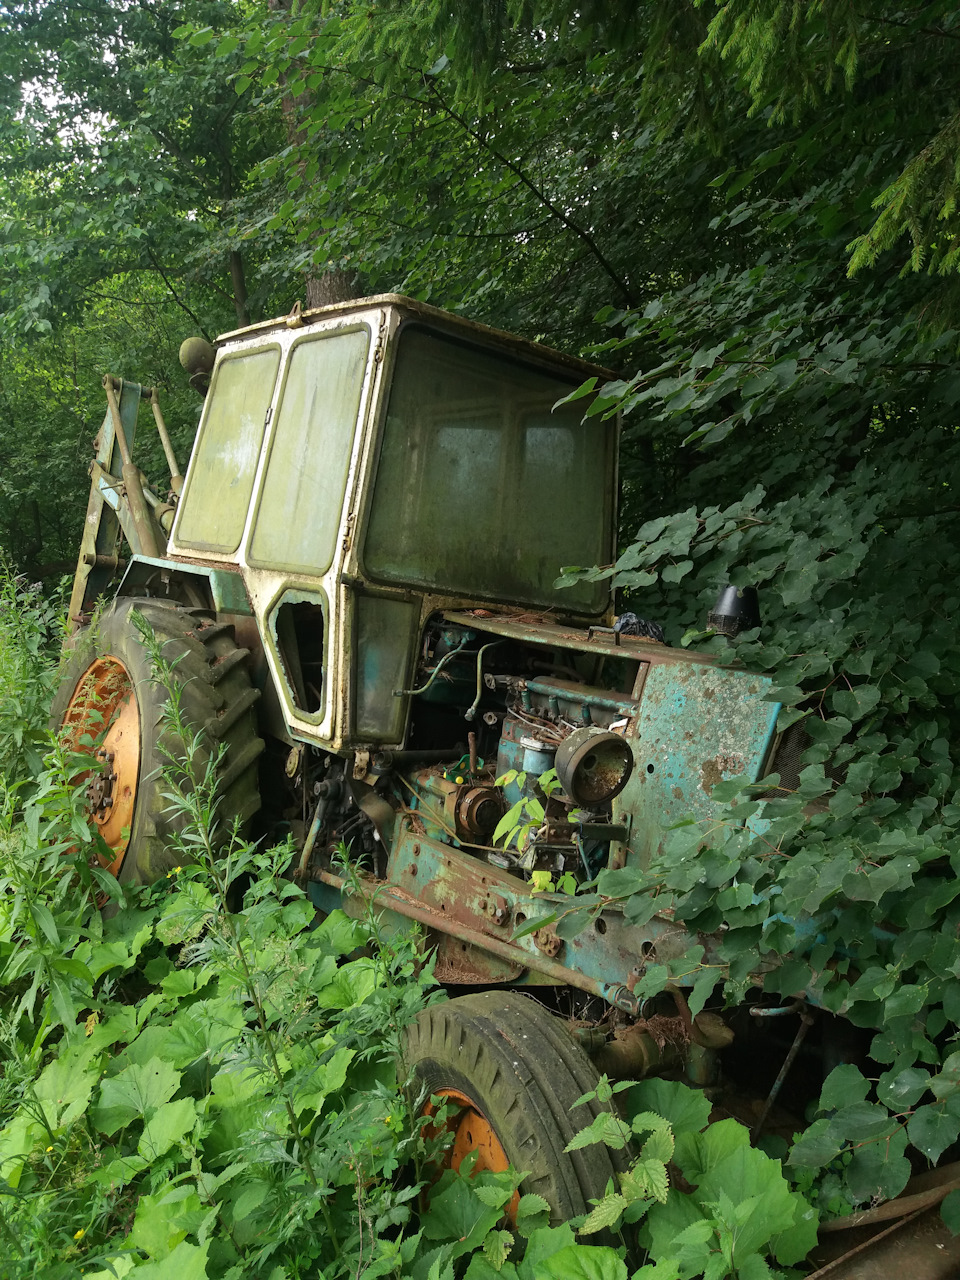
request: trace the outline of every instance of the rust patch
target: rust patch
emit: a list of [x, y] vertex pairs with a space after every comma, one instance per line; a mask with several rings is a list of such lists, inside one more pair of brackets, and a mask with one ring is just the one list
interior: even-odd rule
[[708, 797], [710, 796], [713, 788], [722, 781], [722, 775], [717, 759], [708, 759], [701, 764], [701, 788]]
[[743, 772], [746, 762], [741, 755], [734, 753], [720, 753], [714, 758], [704, 761], [701, 767], [701, 788], [709, 797], [714, 786], [724, 780], [724, 774], [733, 777]]
[[436, 944], [435, 976], [439, 982], [452, 985], [484, 985], [514, 981], [523, 971], [523, 963], [512, 962], [464, 942], [450, 935], [440, 934], [431, 931], [430, 940]]

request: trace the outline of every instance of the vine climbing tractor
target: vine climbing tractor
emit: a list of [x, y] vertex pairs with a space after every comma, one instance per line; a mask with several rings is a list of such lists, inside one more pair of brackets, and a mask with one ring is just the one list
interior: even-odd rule
[[[110, 377], [70, 613], [73, 629], [53, 716], [73, 747], [90, 755], [86, 794], [103, 861], [123, 881], [160, 880], [178, 859], [160, 770], [181, 748], [163, 711], [171, 691], [155, 679], [148, 650], [159, 647], [204, 760], [216, 762], [220, 832], [291, 833], [298, 851], [293, 869], [319, 909], [357, 911], [358, 894], [373, 897], [391, 922], [422, 925], [442, 983], [467, 993], [428, 1009], [407, 1035], [409, 1063], [430, 1089], [457, 1104], [454, 1163], [473, 1150], [484, 1168], [521, 1167], [560, 1219], [582, 1212], [613, 1172], [617, 1153], [598, 1147], [564, 1153], [577, 1127], [569, 1106], [605, 1073], [626, 1079], [668, 1070], [716, 1088], [722, 1056], [754, 1043], [776, 1020], [721, 1015], [703, 1008], [722, 958], [723, 936], [693, 938], [666, 914], [590, 892], [599, 873], [613, 868], [635, 882], [679, 822], [719, 818], [716, 784], [738, 776], [752, 782], [797, 768], [766, 677], [664, 643], [634, 618], [615, 619], [607, 581], [586, 578], [558, 587], [561, 566], [608, 564], [615, 556], [618, 423], [584, 415], [579, 389], [604, 370], [399, 296], [386, 295], [300, 313], [185, 346], [184, 360], [205, 402], [191, 461], [182, 479], [154, 391]], [[168, 499], [156, 495], [133, 460], [139, 403], [149, 401], [171, 470]], [[345, 892], [344, 848], [360, 891]]]

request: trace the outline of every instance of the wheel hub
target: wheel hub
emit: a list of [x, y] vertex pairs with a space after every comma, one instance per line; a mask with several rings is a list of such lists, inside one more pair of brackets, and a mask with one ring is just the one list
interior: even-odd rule
[[139, 711], [132, 680], [125, 666], [115, 656], [97, 658], [81, 676], [63, 717], [62, 736], [67, 749], [87, 759], [88, 765], [78, 771], [74, 781], [87, 783], [84, 791], [88, 812], [104, 842], [113, 855], [98, 854], [99, 861], [115, 875], [119, 870], [129, 842], [134, 813], [140, 762], [140, 734]]
[[103, 767], [100, 773], [92, 773], [90, 781], [86, 789], [87, 805], [91, 816], [98, 820], [113, 804], [113, 785], [118, 775], [110, 769], [114, 759], [113, 753], [98, 749], [96, 753], [96, 759], [102, 762]]
[[[468, 1154], [475, 1152], [477, 1157], [472, 1172], [502, 1172], [509, 1168], [510, 1162], [493, 1126], [474, 1102], [465, 1093], [453, 1088], [443, 1088], [435, 1090], [435, 1095], [447, 1100], [460, 1109], [447, 1120], [446, 1128], [453, 1133], [453, 1142], [447, 1154], [445, 1166], [457, 1171]], [[515, 1224], [520, 1195], [516, 1191], [503, 1210], [510, 1224]]]

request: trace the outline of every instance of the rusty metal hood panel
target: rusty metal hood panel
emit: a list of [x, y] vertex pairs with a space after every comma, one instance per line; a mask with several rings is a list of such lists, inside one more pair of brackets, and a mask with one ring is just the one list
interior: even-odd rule
[[639, 661], [662, 660], [670, 651], [664, 646], [644, 638], [632, 637], [616, 637], [608, 631], [599, 631], [595, 628], [581, 628], [569, 623], [559, 623], [548, 614], [531, 611], [477, 609], [444, 613], [445, 620], [458, 625], [498, 635], [521, 642], [629, 658]]

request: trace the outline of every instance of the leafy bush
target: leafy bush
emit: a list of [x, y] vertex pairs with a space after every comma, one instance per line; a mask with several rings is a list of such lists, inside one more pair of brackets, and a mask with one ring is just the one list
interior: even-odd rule
[[[822, 1007], [874, 1032], [868, 1055], [879, 1067], [876, 1085], [853, 1064], [836, 1069], [825, 1083], [820, 1116], [794, 1147], [790, 1159], [800, 1170], [825, 1169], [840, 1160], [840, 1188], [848, 1205], [898, 1195], [912, 1171], [908, 1148], [935, 1162], [960, 1136], [960, 1054], [956, 1053], [960, 838], [960, 774], [954, 745], [959, 733], [960, 648], [954, 622], [960, 566], [951, 505], [937, 496], [948, 475], [930, 454], [878, 432], [870, 456], [846, 474], [822, 475], [798, 496], [766, 505], [760, 488], [726, 507], [685, 512], [646, 523], [613, 567], [570, 571], [567, 577], [602, 576], [635, 594], [633, 607], [662, 619], [675, 642], [692, 643], [773, 677], [771, 699], [783, 703], [779, 729], [796, 725], [807, 733], [797, 781], [763, 802], [742, 777], [715, 786], [712, 798], [728, 805], [724, 822], [681, 824], [670, 834], [664, 858], [645, 873], [604, 871], [596, 882], [599, 893], [625, 900], [628, 915], [639, 921], [668, 905], [692, 932], [723, 933], [710, 970], [701, 947], [683, 959], [688, 970], [700, 970], [691, 1007], [698, 1007], [721, 978], [731, 1002], [739, 1002], [753, 972], [763, 970], [766, 991], [788, 995], [808, 990]], [[726, 581], [759, 587], [764, 626], [739, 638], [735, 651], [698, 625]], [[945, 1212], [960, 1226], [960, 1205], [948, 1201]], [[662, 986], [670, 977], [662, 967], [647, 977]]]

